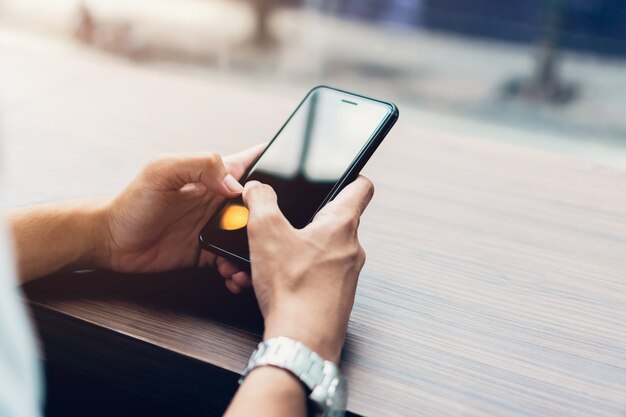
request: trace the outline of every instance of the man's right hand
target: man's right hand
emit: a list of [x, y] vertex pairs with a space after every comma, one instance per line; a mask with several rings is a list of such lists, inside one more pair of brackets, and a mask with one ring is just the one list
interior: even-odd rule
[[338, 363], [354, 299], [358, 277], [365, 260], [365, 254], [358, 240], [357, 233], [360, 217], [373, 195], [373, 185], [367, 178], [360, 176], [319, 212], [311, 224], [300, 230], [293, 228], [278, 207], [276, 194], [270, 186], [253, 181], [247, 183], [243, 192], [243, 199], [249, 210], [248, 233], [254, 290], [265, 321], [265, 339], [280, 336], [290, 337], [303, 343], [326, 359]]

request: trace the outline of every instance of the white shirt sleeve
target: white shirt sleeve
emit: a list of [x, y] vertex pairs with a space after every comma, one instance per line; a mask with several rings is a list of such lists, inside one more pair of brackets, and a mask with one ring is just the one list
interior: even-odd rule
[[0, 221], [0, 417], [41, 417], [42, 394], [39, 364], [37, 360], [36, 352], [37, 348], [28, 317], [20, 296], [20, 289], [17, 285], [12, 249], [4, 222]]

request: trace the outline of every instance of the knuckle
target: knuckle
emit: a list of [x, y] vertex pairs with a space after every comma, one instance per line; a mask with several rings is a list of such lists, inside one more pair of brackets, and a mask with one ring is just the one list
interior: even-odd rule
[[245, 185], [243, 193], [243, 197], [248, 199], [256, 195], [259, 191], [261, 185], [259, 182], [255, 181], [250, 181], [245, 184]]
[[221, 155], [216, 153], [210, 153], [206, 155], [206, 161], [209, 166], [218, 166], [223, 163]]
[[365, 263], [365, 259], [366, 257], [365, 252], [361, 246], [358, 242], [350, 246], [349, 254], [346, 259], [349, 260], [351, 270], [355, 271], [357, 274], [363, 267]]
[[360, 222], [360, 214], [357, 209], [353, 208], [353, 209], [346, 210], [344, 214], [342, 215], [341, 222], [344, 227], [352, 231], [357, 230]]
[[264, 192], [271, 195], [275, 197], [276, 195], [274, 190], [270, 185], [266, 184], [262, 184], [262, 188]]
[[167, 170], [175, 156], [171, 154], [162, 153], [151, 158], [146, 164], [142, 170], [141, 175], [145, 178], [151, 178], [159, 175], [166, 170]]
[[170, 161], [174, 158], [174, 154], [164, 153], [160, 153], [149, 160], [146, 166], [148, 168], [158, 168], [164, 165]]
[[248, 183], [249, 188], [251, 193], [257, 194], [258, 193], [263, 193], [268, 187], [268, 186], [257, 181], [252, 181]]
[[365, 264], [367, 256], [365, 251], [363, 247], [359, 244], [358, 245], [358, 255], [359, 263], [361, 267]]
[[375, 187], [372, 181], [368, 178], [367, 177], [363, 177], [365, 180], [366, 184], [367, 194], [370, 199], [372, 198], [375, 192]]
[[274, 189], [269, 185], [261, 183], [259, 183], [259, 185], [255, 188], [257, 188], [256, 192], [259, 194], [267, 196], [264, 198], [268, 199], [272, 199], [274, 200], [277, 198]]

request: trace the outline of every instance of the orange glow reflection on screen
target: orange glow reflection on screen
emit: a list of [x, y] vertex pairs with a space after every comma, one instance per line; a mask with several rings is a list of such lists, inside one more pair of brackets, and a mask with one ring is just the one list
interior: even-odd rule
[[247, 225], [249, 210], [244, 206], [233, 204], [229, 205], [223, 210], [220, 221], [220, 228], [224, 230], [235, 230], [243, 228]]

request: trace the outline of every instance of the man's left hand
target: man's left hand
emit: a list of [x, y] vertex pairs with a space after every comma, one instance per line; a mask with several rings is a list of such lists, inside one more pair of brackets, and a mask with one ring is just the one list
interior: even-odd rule
[[[182, 156], [162, 156], [149, 163], [132, 183], [109, 204], [105, 211], [106, 250], [98, 257], [102, 266], [120, 272], [156, 272], [196, 266], [216, 265], [216, 255], [200, 249], [198, 236], [202, 228], [224, 200], [241, 194], [243, 188], [238, 181], [249, 166], [258, 156], [264, 146], [258, 146], [224, 158], [214, 154], [198, 154]], [[235, 293], [250, 285], [249, 275], [221, 257], [217, 262], [218, 269], [225, 279], [227, 288]]]

